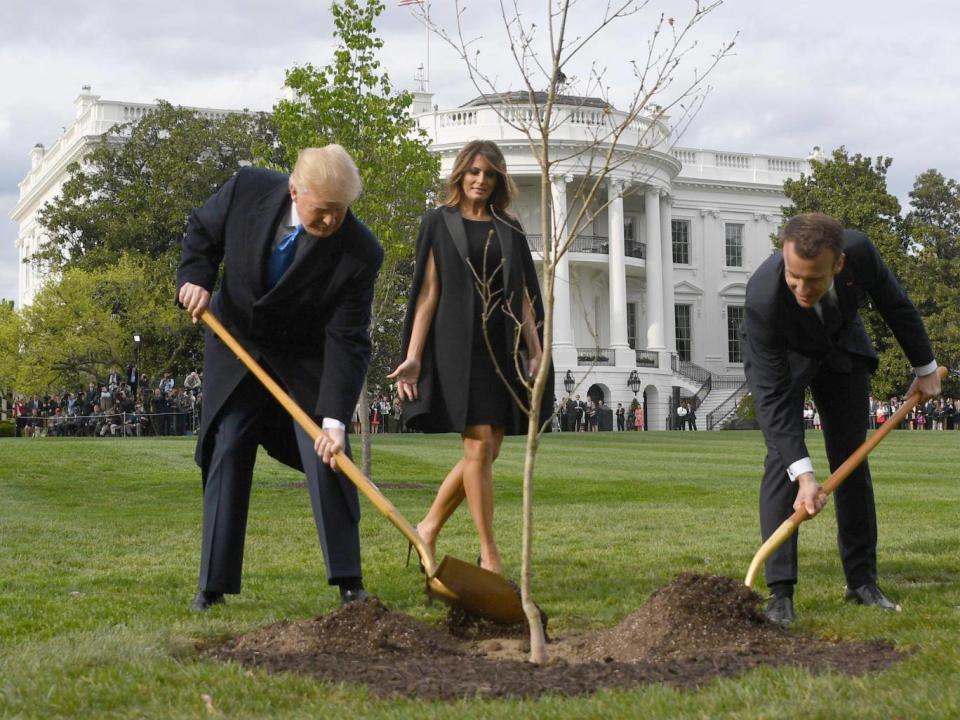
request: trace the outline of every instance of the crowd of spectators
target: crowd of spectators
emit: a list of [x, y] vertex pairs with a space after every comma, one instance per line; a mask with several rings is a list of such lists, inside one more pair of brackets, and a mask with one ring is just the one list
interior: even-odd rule
[[193, 434], [197, 429], [202, 401], [202, 374], [195, 371], [188, 374], [179, 387], [170, 373], [164, 373], [154, 384], [148, 376], [139, 374], [136, 368], [128, 367], [125, 373], [115, 367], [103, 382], [90, 381], [85, 388], [15, 398], [13, 404], [15, 434], [20, 437], [73, 436], [114, 437], [176, 435]]
[[[90, 382], [86, 389], [15, 398], [12, 406], [16, 435], [22, 437], [63, 436], [164, 436], [193, 434], [198, 427], [202, 400], [202, 374], [195, 371], [186, 375], [179, 387], [171, 373], [164, 373], [154, 385], [147, 376], [139, 376], [130, 367], [124, 374], [115, 368], [102, 383]], [[552, 430], [563, 432], [592, 432], [610, 430], [629, 431], [645, 429], [642, 406], [635, 402], [625, 409], [620, 403], [614, 412], [600, 400], [583, 400], [577, 395], [562, 402], [555, 401]], [[900, 425], [899, 430], [960, 430], [960, 398], [939, 398], [914, 408]], [[404, 432], [401, 404], [398, 398], [379, 394], [371, 397], [368, 405], [370, 429], [373, 434]], [[881, 426], [903, 405], [904, 399], [877, 400], [870, 396], [867, 422], [870, 430]], [[672, 429], [696, 430], [696, 416], [690, 404], [684, 400], [676, 409], [677, 418]], [[821, 430], [820, 416], [813, 401], [806, 401], [803, 410], [804, 426], [808, 429]], [[353, 421], [352, 432], [361, 432], [359, 403]], [[604, 415], [611, 415], [609, 422], [603, 422]]]
[[[915, 430], [960, 430], [960, 400], [947, 397], [930, 400], [912, 409], [896, 429]], [[904, 402], [903, 398], [894, 397], [887, 400], [878, 400], [871, 395], [869, 399], [867, 422], [869, 429], [876, 429], [882, 426], [900, 409]], [[804, 425], [807, 429], [821, 430], [820, 417], [815, 405], [811, 400], [804, 403], [803, 415]]]

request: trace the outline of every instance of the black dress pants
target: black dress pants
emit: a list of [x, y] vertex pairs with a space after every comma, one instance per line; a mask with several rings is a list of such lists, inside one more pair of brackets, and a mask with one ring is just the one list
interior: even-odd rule
[[[831, 472], [841, 465], [866, 439], [866, 419], [870, 382], [868, 369], [862, 361], [854, 359], [850, 372], [838, 372], [824, 363], [809, 382], [813, 398], [820, 415], [825, 446]], [[868, 464], [865, 460], [832, 495], [837, 520], [840, 557], [848, 587], [853, 588], [877, 581], [877, 562], [876, 558], [877, 526], [873, 488]], [[762, 537], [765, 541], [792, 513], [799, 485], [788, 479], [785, 465], [776, 449], [768, 444], [764, 475], [760, 492], [760, 513]], [[798, 530], [765, 562], [766, 585], [786, 589], [797, 583], [797, 562]], [[804, 385], [795, 383], [792, 399], [798, 423], [802, 423]], [[816, 479], [822, 484], [826, 479], [821, 469]]]
[[[277, 423], [294, 422], [253, 375], [248, 375], [237, 387], [220, 412], [213, 428], [213, 448], [204, 484], [203, 527], [199, 589], [210, 592], [236, 593], [240, 591], [246, 527], [253, 473], [258, 448], [265, 433]], [[316, 526], [324, 559], [329, 584], [338, 584], [339, 580], [361, 578], [359, 532], [359, 503], [355, 486], [341, 478], [319, 459], [308, 435], [297, 426], [297, 442], [305, 472]]]

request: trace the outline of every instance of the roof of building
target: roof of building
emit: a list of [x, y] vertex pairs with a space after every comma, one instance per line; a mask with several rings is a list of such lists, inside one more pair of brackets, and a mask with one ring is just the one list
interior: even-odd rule
[[[482, 106], [503, 105], [531, 105], [531, 100], [529, 91], [514, 91], [511, 92], [481, 95], [460, 106], [461, 108]], [[554, 102], [559, 105], [600, 108], [614, 110], [613, 106], [603, 99], [568, 95], [557, 95]], [[545, 105], [547, 101], [547, 93], [542, 91], [533, 92], [533, 101], [538, 105]]]

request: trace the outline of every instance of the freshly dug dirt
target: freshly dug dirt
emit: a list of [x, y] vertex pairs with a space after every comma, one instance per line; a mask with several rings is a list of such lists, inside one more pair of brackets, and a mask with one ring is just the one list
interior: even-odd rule
[[812, 672], [832, 671], [855, 675], [883, 670], [903, 656], [888, 643], [832, 641], [797, 635], [767, 623], [760, 610], [760, 597], [731, 578], [682, 574], [614, 628], [571, 638], [558, 638], [548, 646], [551, 662], [539, 667], [524, 661], [528, 650], [525, 627], [501, 628], [452, 612], [445, 628], [428, 625], [403, 614], [390, 611], [376, 599], [350, 604], [324, 616], [298, 622], [280, 621], [201, 652], [204, 656], [265, 669], [312, 675], [332, 683], [364, 683], [375, 696], [404, 696], [431, 699], [470, 697], [537, 697], [545, 694], [582, 695], [604, 688], [620, 688], [662, 682], [681, 687], [695, 687], [717, 677], [738, 675], [758, 666], [798, 665]]

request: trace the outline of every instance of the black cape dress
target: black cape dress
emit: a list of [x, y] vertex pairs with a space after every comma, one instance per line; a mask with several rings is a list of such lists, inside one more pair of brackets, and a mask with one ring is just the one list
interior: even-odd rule
[[[440, 286], [440, 298], [423, 352], [417, 400], [404, 403], [403, 418], [408, 428], [432, 433], [461, 432], [470, 424], [502, 424], [507, 435], [527, 434], [527, 417], [495, 372], [488, 348], [480, 347], [483, 337], [479, 330], [479, 317], [484, 303], [478, 290], [474, 270], [483, 275], [483, 263], [468, 264], [471, 255], [466, 222], [457, 208], [444, 206], [427, 212], [422, 219], [416, 247], [416, 264], [403, 331], [402, 357], [406, 357], [417, 299], [421, 291], [427, 255], [433, 250]], [[493, 233], [488, 249], [488, 264], [497, 269], [503, 279], [493, 278], [492, 287], [503, 287], [494, 299], [509, 306], [509, 315], [499, 305], [493, 309], [496, 319], [488, 323], [487, 331], [500, 369], [523, 404], [529, 404], [529, 395], [513, 362], [516, 333], [520, 330], [513, 318], [522, 318], [524, 291], [530, 294], [541, 342], [544, 312], [537, 274], [525, 235], [516, 220], [495, 218], [492, 222]], [[552, 367], [540, 409], [540, 422], [545, 424], [552, 414], [554, 382]], [[479, 223], [472, 224], [475, 257]], [[526, 348], [521, 338], [519, 348]]]

